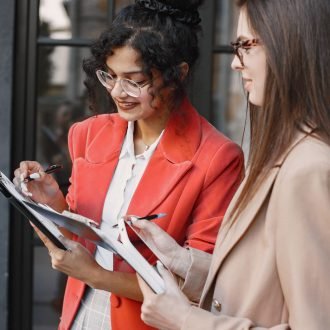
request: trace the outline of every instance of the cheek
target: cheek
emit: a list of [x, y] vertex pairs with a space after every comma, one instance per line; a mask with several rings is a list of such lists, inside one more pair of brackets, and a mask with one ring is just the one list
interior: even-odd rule
[[142, 93], [139, 99], [141, 107], [146, 110], [149, 109], [150, 109], [154, 110], [160, 107], [162, 103], [161, 102], [160, 98], [154, 95], [150, 94], [150, 90], [149, 92]]
[[259, 61], [258, 65], [255, 66], [255, 69], [252, 75], [253, 75], [253, 90], [251, 94], [251, 102], [258, 106], [263, 106], [265, 88], [266, 78], [266, 63], [265, 58], [262, 57]]

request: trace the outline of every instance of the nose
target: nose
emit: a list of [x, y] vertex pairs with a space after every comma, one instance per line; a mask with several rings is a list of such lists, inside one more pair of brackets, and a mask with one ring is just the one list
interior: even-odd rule
[[114, 87], [110, 91], [111, 96], [115, 98], [116, 97], [122, 97], [123, 95], [126, 96], [126, 94], [123, 88], [122, 87], [121, 82], [120, 80], [116, 80]]
[[244, 68], [243, 67], [237, 55], [234, 55], [231, 65], [232, 70], [236, 71], [240, 71]]

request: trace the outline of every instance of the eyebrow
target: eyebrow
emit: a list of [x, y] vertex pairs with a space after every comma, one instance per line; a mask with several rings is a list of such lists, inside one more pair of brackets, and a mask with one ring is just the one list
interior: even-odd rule
[[[140, 69], [140, 70], [133, 71], [123, 72], [124, 76], [125, 75], [139, 74], [143, 73], [141, 74], [145, 73]], [[114, 72], [115, 72], [115, 71], [106, 65], [106, 68], [111, 71]]]

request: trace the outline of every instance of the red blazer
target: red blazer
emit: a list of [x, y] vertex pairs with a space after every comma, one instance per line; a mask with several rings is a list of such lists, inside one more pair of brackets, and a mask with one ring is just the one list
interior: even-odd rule
[[[244, 161], [241, 149], [218, 131], [196, 112], [186, 98], [179, 108], [172, 113], [161, 140], [153, 154], [129, 205], [128, 214], [146, 215], [152, 213], [165, 212], [167, 216], [155, 221], [180, 243], [212, 253], [220, 224], [227, 207], [243, 176]], [[100, 222], [105, 198], [116, 167], [128, 124], [116, 114], [106, 114], [93, 117], [73, 125], [69, 133], [69, 148], [73, 164], [70, 189], [66, 197], [71, 209], [78, 213]], [[140, 318], [141, 303], [111, 294], [111, 319], [112, 329], [150, 329]], [[78, 309], [85, 287], [85, 283], [69, 277], [64, 298], [60, 329], [69, 329]], [[131, 235], [131, 239], [139, 250], [152, 264], [157, 260], [136, 236]], [[134, 272], [124, 260], [114, 257], [114, 270], [122, 272]], [[95, 250], [95, 245], [78, 238], [93, 254]]]

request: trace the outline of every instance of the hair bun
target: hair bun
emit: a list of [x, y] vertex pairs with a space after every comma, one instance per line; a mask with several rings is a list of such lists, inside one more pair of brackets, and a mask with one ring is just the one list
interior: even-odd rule
[[[158, 0], [136, 0], [136, 5], [137, 5], [146, 9], [152, 11], [170, 16], [174, 19], [181, 22], [189, 25], [196, 26], [201, 22], [201, 18], [197, 9], [198, 6], [185, 6], [181, 5], [180, 8], [175, 6], [171, 4], [165, 3]], [[186, 0], [185, 3], [190, 3]], [[175, 2], [180, 2], [179, 0]], [[186, 7], [188, 8], [182, 8]]]

